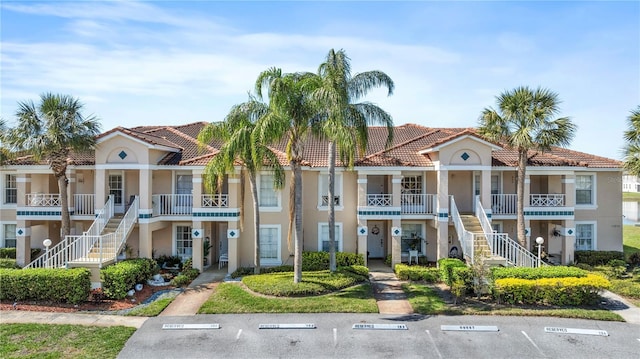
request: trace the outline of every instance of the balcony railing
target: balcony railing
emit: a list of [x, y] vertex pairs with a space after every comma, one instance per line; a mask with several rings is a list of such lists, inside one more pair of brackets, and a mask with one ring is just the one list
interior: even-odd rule
[[[516, 214], [517, 208], [517, 194], [492, 194], [492, 214]], [[525, 206], [538, 207], [560, 207], [565, 206], [565, 194], [531, 194], [529, 197], [529, 204], [525, 203]]]
[[392, 195], [390, 194], [367, 194], [367, 206], [378, 207], [391, 207], [392, 205]]
[[178, 216], [183, 215], [191, 215], [193, 206], [193, 196], [190, 194], [156, 194], [152, 196], [152, 204], [153, 216], [159, 216], [174, 215]]
[[30, 207], [60, 207], [61, 203], [60, 202], [60, 195], [58, 194], [33, 193], [28, 193], [26, 196], [26, 205]]
[[401, 210], [402, 214], [431, 214], [435, 213], [435, 203], [436, 195], [432, 194], [401, 194]]
[[228, 201], [228, 194], [203, 194], [202, 197], [201, 206], [205, 208], [212, 208], [227, 207], [229, 206]]
[[561, 207], [565, 205], [565, 194], [530, 194], [530, 206], [535, 207]]
[[75, 215], [91, 215], [91, 216], [95, 214], [95, 194], [74, 194], [74, 205]]

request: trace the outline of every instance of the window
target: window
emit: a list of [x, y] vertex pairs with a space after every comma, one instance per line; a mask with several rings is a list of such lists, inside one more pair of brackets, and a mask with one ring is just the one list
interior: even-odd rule
[[501, 194], [500, 177], [500, 175], [491, 175], [491, 194]]
[[418, 223], [403, 223], [401, 226], [402, 230], [401, 247], [401, 252], [407, 252], [410, 250], [414, 250], [414, 248], [420, 252], [422, 252], [422, 246], [424, 238], [422, 228], [422, 224]]
[[595, 223], [581, 223], [576, 225], [576, 242], [575, 246], [576, 250], [596, 250], [595, 231]]
[[[329, 246], [329, 226], [327, 222], [318, 224], [319, 232], [319, 247], [320, 251], [329, 252], [330, 247]], [[336, 222], [335, 227], [335, 246], [336, 252], [342, 251], [343, 246], [342, 243], [342, 223]]]
[[270, 174], [261, 174], [259, 178], [259, 207], [279, 207], [279, 199], [278, 192], [274, 188], [274, 176]]
[[4, 224], [2, 230], [3, 228], [3, 237], [2, 246], [6, 248], [15, 248], [17, 243], [16, 238], [16, 224]]
[[422, 191], [423, 185], [422, 180], [422, 176], [404, 176], [401, 181], [401, 194], [421, 194], [424, 192]]
[[17, 203], [17, 193], [16, 174], [7, 174], [5, 177], [5, 193], [4, 200], [5, 198], [4, 204], [13, 204]]
[[191, 226], [176, 226], [176, 255], [184, 260], [192, 257], [193, 253], [193, 241], [191, 235]]
[[174, 206], [179, 207], [191, 208], [192, 206], [193, 180], [193, 176], [190, 174], [176, 174], [176, 195]]
[[576, 205], [590, 205], [595, 204], [594, 201], [593, 191], [594, 187], [594, 177], [591, 175], [577, 175], [575, 179], [576, 197]]
[[270, 226], [266, 225], [264, 226], [260, 226], [260, 256], [261, 264], [281, 264], [280, 253], [280, 226]]
[[[319, 173], [319, 182], [318, 186], [319, 190], [319, 207], [328, 207], [329, 203], [328, 190], [328, 183], [329, 175], [326, 173]], [[342, 174], [336, 173], [334, 181], [334, 198], [333, 198], [335, 206], [342, 206]]]

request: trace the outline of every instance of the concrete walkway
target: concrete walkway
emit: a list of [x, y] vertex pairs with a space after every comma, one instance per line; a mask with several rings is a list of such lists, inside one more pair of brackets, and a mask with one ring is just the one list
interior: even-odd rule
[[369, 277], [373, 287], [375, 300], [376, 299], [380, 314], [392, 314], [396, 315], [401, 314], [406, 315], [413, 314], [413, 310], [407, 299], [406, 295], [402, 289], [402, 284], [407, 283], [406, 281], [400, 281], [390, 267], [386, 265], [381, 261], [370, 260], [368, 264], [370, 271]]
[[604, 308], [613, 312], [619, 315], [627, 322], [632, 324], [636, 324], [640, 325], [640, 309], [625, 299], [616, 294], [609, 291], [605, 291], [602, 295], [605, 301], [601, 304]]
[[169, 304], [159, 316], [189, 316], [197, 314], [199, 309], [211, 295], [219, 283], [224, 279], [227, 274], [227, 268], [218, 269], [218, 267], [213, 265], [198, 276], [190, 285]]
[[125, 316], [96, 314], [74, 313], [40, 312], [29, 311], [14, 310], [10, 311], [0, 311], [0, 324], [17, 323], [63, 324], [95, 326], [125, 326], [129, 327], [140, 328], [148, 318], [146, 317]]

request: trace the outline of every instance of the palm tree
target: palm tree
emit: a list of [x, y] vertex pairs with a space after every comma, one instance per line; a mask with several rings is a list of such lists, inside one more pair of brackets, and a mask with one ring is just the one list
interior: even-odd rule
[[32, 154], [36, 160], [46, 159], [58, 182], [61, 210], [61, 229], [63, 237], [70, 234], [70, 219], [68, 207], [67, 193], [68, 179], [66, 175], [67, 166], [73, 162], [70, 156], [71, 152], [83, 152], [95, 148], [96, 138], [100, 131], [99, 119], [93, 115], [86, 117], [82, 114], [84, 105], [77, 99], [67, 95], [45, 93], [40, 95], [40, 102], [37, 106], [33, 101], [18, 102], [19, 108], [16, 114], [18, 122], [17, 126], [9, 131], [9, 135], [4, 138], [13, 151], [23, 150]]
[[3, 139], [8, 129], [6, 122], [4, 119], [0, 118], [0, 166], [4, 165], [5, 163], [9, 158], [10, 153], [9, 149], [5, 147], [5, 141]]
[[374, 88], [379, 87], [386, 87], [389, 95], [393, 94], [394, 84], [391, 78], [382, 71], [368, 71], [351, 76], [350, 61], [344, 50], [335, 51], [331, 48], [324, 63], [319, 66], [318, 73], [322, 86], [314, 91], [313, 98], [317, 101], [323, 116], [322, 133], [328, 140], [328, 169], [329, 173], [328, 186], [328, 207], [330, 268], [333, 273], [336, 269], [335, 226], [335, 203], [333, 199], [335, 194], [335, 171], [336, 147], [339, 148], [342, 162], [346, 164], [348, 168], [352, 168], [358, 151], [362, 153], [366, 148], [368, 140], [368, 124], [377, 124], [386, 126], [388, 131], [387, 144], [390, 144], [393, 138], [393, 121], [391, 116], [377, 105], [367, 102], [356, 102]]
[[640, 176], [640, 104], [636, 109], [631, 111], [627, 121], [628, 125], [628, 130], [624, 132], [624, 138], [626, 142], [624, 149], [624, 167], [631, 175]]
[[509, 91], [505, 91], [496, 98], [498, 110], [489, 107], [482, 111], [479, 121], [480, 125], [478, 129], [480, 134], [491, 140], [504, 143], [518, 153], [517, 180], [517, 237], [521, 245], [525, 246], [524, 199], [524, 193], [526, 169], [528, 161], [528, 154], [530, 150], [548, 150], [553, 146], [568, 146], [576, 133], [577, 127], [568, 117], [553, 118], [558, 114], [560, 102], [556, 93], [544, 88], [531, 89], [525, 86], [521, 86]]
[[260, 73], [256, 81], [255, 89], [259, 98], [263, 98], [263, 87], [268, 94], [270, 112], [259, 121], [257, 129], [260, 137], [267, 143], [274, 143], [286, 138], [286, 153], [292, 172], [292, 182], [290, 187], [289, 204], [289, 219], [288, 238], [289, 250], [291, 250], [293, 236], [294, 248], [294, 283], [299, 283], [302, 279], [302, 169], [304, 141], [311, 132], [313, 119], [316, 112], [309, 95], [317, 85], [317, 76], [311, 73], [284, 73], [278, 68], [271, 68]]
[[[232, 107], [224, 122], [207, 124], [198, 135], [198, 140], [202, 146], [215, 139], [223, 142], [219, 153], [205, 166], [205, 184], [210, 191], [218, 187], [219, 181], [226, 174], [233, 173], [236, 164], [241, 163], [248, 175], [252, 195], [254, 219], [254, 254], [255, 274], [260, 274], [260, 224], [257, 179], [257, 175], [263, 168], [268, 168], [274, 172], [274, 184], [276, 188], [282, 188], [284, 183], [284, 171], [276, 156], [266, 144], [257, 136], [256, 125], [260, 118], [268, 114], [268, 106], [251, 96], [248, 101]], [[241, 207], [245, 199], [241, 198]]]

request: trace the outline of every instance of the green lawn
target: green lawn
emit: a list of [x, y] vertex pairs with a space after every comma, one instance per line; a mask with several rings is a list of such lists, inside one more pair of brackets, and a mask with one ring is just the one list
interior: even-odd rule
[[491, 304], [477, 301], [470, 298], [463, 302], [453, 305], [445, 303], [436, 290], [426, 285], [412, 283], [402, 287], [406, 293], [415, 313], [430, 315], [435, 315], [439, 314], [448, 315], [497, 315], [520, 316], [544, 316], [598, 320], [609, 321], [625, 321], [619, 315], [606, 310], [585, 308], [562, 308], [526, 307]]
[[326, 294], [358, 284], [367, 280], [365, 276], [357, 275], [348, 271], [340, 270], [334, 273], [327, 270], [323, 271], [309, 271], [305, 272], [300, 283], [293, 283], [294, 272], [282, 272], [266, 274], [245, 276], [241, 281], [252, 291], [267, 295], [282, 297], [295, 297]]
[[623, 200], [640, 200], [640, 193], [636, 192], [623, 192]]
[[623, 225], [623, 250], [627, 259], [632, 253], [636, 252], [640, 252], [640, 227], [632, 225]]
[[260, 313], [378, 313], [378, 308], [370, 284], [363, 284], [347, 288], [332, 294], [300, 298], [276, 298], [253, 294], [244, 289], [240, 283], [221, 283], [212, 295], [199, 310], [199, 314]]
[[176, 297], [172, 297], [170, 298], [164, 298], [156, 300], [149, 304], [144, 306], [140, 306], [133, 309], [126, 314], [128, 316], [137, 316], [154, 317], [159, 315]]
[[1, 324], [0, 329], [0, 358], [97, 358], [101, 359], [108, 358], [116, 358], [130, 336], [135, 332], [135, 328], [119, 326], [113, 327], [99, 327], [72, 325], [23, 324]]

